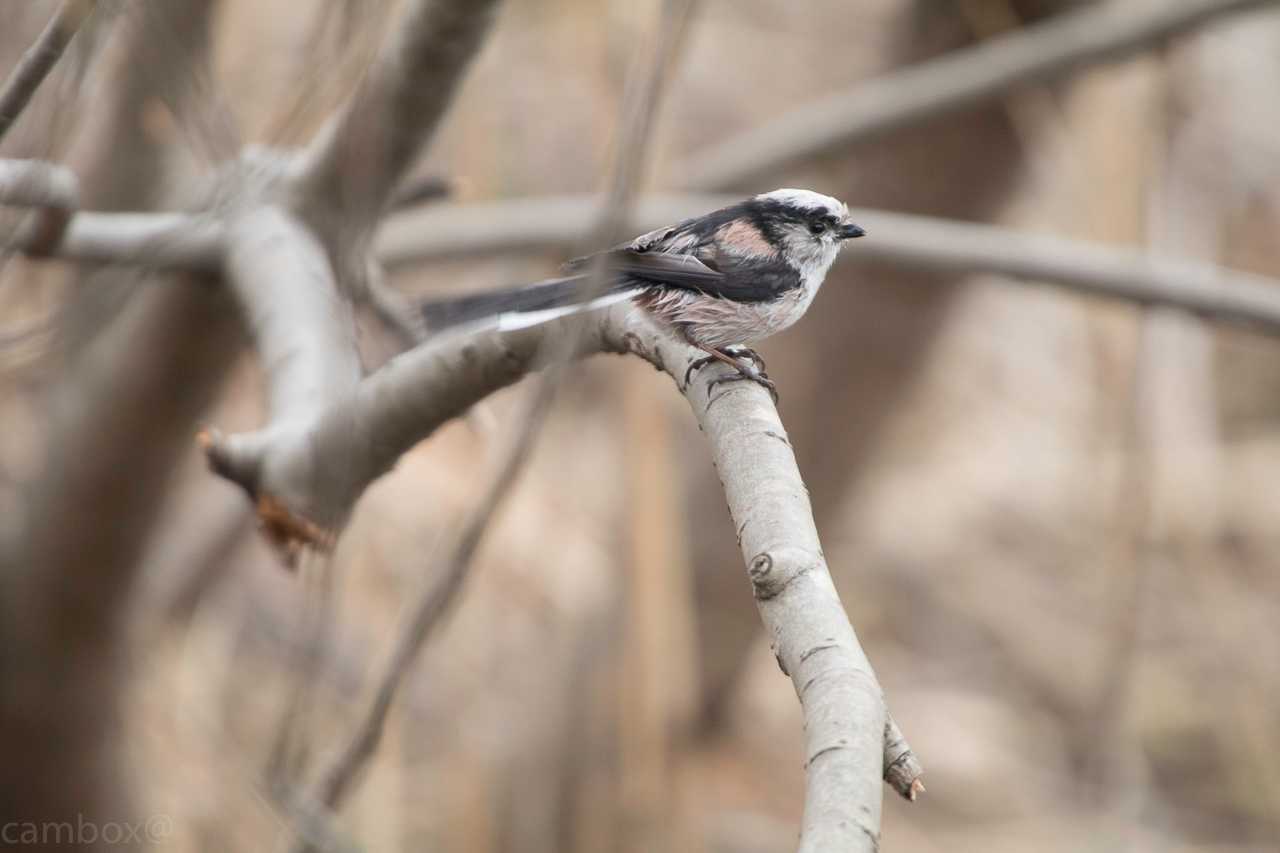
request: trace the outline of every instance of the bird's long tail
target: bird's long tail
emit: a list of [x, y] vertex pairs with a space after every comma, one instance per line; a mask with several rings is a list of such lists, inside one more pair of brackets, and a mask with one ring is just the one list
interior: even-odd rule
[[483, 292], [421, 303], [420, 307], [428, 332], [432, 333], [464, 326], [477, 331], [485, 329], [510, 330], [528, 327], [581, 311], [602, 307], [630, 298], [636, 294], [637, 286], [620, 281], [610, 283], [604, 292], [588, 299], [588, 290], [592, 290], [589, 274], [580, 274], [541, 282], [517, 288]]

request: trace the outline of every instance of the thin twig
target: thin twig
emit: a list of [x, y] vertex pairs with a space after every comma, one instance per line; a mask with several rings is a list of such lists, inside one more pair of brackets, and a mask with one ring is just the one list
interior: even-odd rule
[[475, 553], [491, 520], [509, 493], [530, 452], [552, 400], [550, 394], [535, 394], [532, 403], [522, 414], [522, 426], [512, 437], [474, 510], [464, 522], [444, 566], [442, 579], [418, 598], [397, 634], [391, 655], [379, 679], [373, 698], [350, 737], [322, 773], [313, 793], [314, 799], [330, 807], [337, 807], [362, 769], [372, 757], [381, 739], [392, 701], [423, 645], [458, 596]]
[[308, 848], [324, 853], [360, 853], [361, 848], [342, 833], [331, 810], [285, 786], [274, 786], [269, 784], [265, 786], [255, 785], [257, 791], [264, 801], [270, 804], [288, 823], [287, 828], [306, 842]]
[[305, 606], [295, 642], [287, 651], [292, 678], [291, 689], [279, 711], [263, 772], [267, 783], [273, 790], [298, 792], [312, 747], [311, 738], [312, 723], [317, 714], [317, 691], [324, 671], [330, 664], [330, 645], [336, 618], [334, 563], [329, 554], [309, 554], [310, 559], [303, 561], [299, 573], [306, 586]]
[[887, 718], [884, 742], [884, 780], [902, 797], [913, 802], [926, 790], [922, 781], [923, 767], [890, 713]]
[[1141, 50], [1223, 16], [1271, 4], [1275, 0], [1189, 0], [1168, 4], [1141, 4], [1126, 0], [1110, 0], [868, 82], [792, 110], [764, 125], [731, 138], [697, 154], [675, 169], [683, 186], [703, 190], [728, 189], [748, 182], [753, 178], [834, 148], [948, 114], [999, 96], [1013, 88], [1047, 80], [1093, 64]]
[[[1267, 277], [1203, 263], [1169, 259], [1140, 252], [998, 227], [883, 211], [853, 209], [850, 216], [867, 228], [870, 236], [842, 254], [840, 264], [867, 260], [915, 270], [950, 273], [993, 273], [1036, 284], [1056, 285], [1088, 294], [1177, 309], [1212, 319], [1251, 327], [1269, 334], [1280, 334], [1280, 282]], [[392, 218], [378, 239], [379, 257], [390, 270], [436, 258], [570, 246], [584, 233], [596, 201], [588, 196], [562, 196], [465, 205], [441, 204]], [[715, 195], [651, 196], [637, 206], [637, 226], [651, 229], [741, 200], [736, 196]]]
[[23, 56], [0, 91], [0, 139], [4, 136], [24, 110], [40, 85], [53, 68], [76, 33], [94, 8], [94, 0], [65, 0], [32, 46]]
[[375, 262], [370, 262], [365, 284], [367, 302], [380, 321], [395, 334], [405, 349], [422, 343], [426, 337], [426, 331], [421, 312], [405, 294], [389, 285], [381, 266]]

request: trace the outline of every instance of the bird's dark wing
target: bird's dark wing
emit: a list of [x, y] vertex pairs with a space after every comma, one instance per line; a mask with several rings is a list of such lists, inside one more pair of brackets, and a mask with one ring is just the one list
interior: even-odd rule
[[698, 220], [687, 220], [676, 225], [663, 227], [639, 236], [630, 241], [616, 245], [608, 249], [571, 259], [563, 264], [563, 269], [568, 272], [580, 273], [586, 270], [594, 260], [605, 254], [615, 255], [627, 252], [635, 253], [660, 252], [679, 254], [692, 254], [706, 245], [711, 235], [707, 233], [701, 233], [690, 226], [695, 226]]
[[708, 262], [714, 253], [714, 242], [717, 229], [741, 214], [743, 205], [739, 204], [719, 210], [703, 216], [684, 220], [674, 225], [662, 227], [638, 236], [632, 240], [593, 254], [569, 260], [564, 266], [567, 271], [581, 272], [596, 258], [603, 254], [618, 255], [626, 253], [656, 253], [683, 255], [688, 254], [698, 255], [701, 260]]
[[664, 286], [699, 292], [710, 296], [745, 302], [763, 301], [773, 299], [801, 285], [800, 276], [794, 268], [777, 258], [746, 258], [719, 249], [713, 233], [703, 230], [683, 227], [683, 224], [649, 233], [626, 245], [568, 262], [567, 270], [584, 273], [594, 260], [605, 254], [620, 283], [633, 283], [638, 286]]
[[776, 298], [801, 285], [799, 273], [782, 261], [752, 259], [748, 261], [731, 254], [704, 250], [689, 254], [676, 254], [665, 252], [638, 252], [625, 249], [611, 253], [610, 264], [617, 274], [640, 284], [673, 287], [742, 302], [764, 301]]

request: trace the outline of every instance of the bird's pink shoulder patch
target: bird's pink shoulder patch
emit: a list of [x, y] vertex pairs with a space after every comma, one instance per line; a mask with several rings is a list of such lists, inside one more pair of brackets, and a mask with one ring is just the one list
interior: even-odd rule
[[745, 255], [772, 256], [776, 254], [776, 249], [766, 238], [756, 226], [740, 219], [732, 222], [720, 228], [718, 232], [718, 238], [721, 245], [728, 250]]

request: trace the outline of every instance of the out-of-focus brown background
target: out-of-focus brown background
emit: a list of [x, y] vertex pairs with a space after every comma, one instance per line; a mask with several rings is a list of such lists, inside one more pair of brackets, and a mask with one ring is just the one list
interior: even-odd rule
[[[830, 568], [900, 724], [926, 766], [927, 796], [912, 806], [886, 793], [884, 848], [897, 851], [1266, 851], [1280, 846], [1280, 342], [1176, 315], [990, 277], [917, 276], [845, 259], [834, 269], [808, 318], [762, 347], [810, 491]], [[706, 446], [670, 381], [636, 360], [597, 359], [576, 369], [518, 489], [489, 534], [457, 610], [425, 651], [399, 698], [378, 758], [340, 822], [368, 850], [781, 852], [794, 846], [802, 799], [802, 726], [795, 694], [768, 651]], [[437, 575], [437, 547], [468, 507], [525, 390], [515, 387], [418, 447], [368, 493], [332, 562], [287, 574], [242, 519], [240, 492], [209, 475], [192, 444], [127, 614], [135, 639], [118, 733], [139, 814], [172, 817], [164, 850], [261, 849], [284, 832], [258, 786], [300, 672], [319, 671], [300, 716], [312, 764], [344, 737], [386, 652], [401, 607]], [[1280, 276], [1280, 16], [1238, 16], [1167, 45], [789, 169], [747, 190], [804, 185], [859, 205], [1001, 224]], [[661, 106], [646, 187], [679, 191], [681, 157], [822, 95], [1086, 4], [1043, 0], [703, 0]], [[654, 1], [510, 0], [420, 171], [452, 178], [457, 202], [597, 190], [612, 153], [626, 73], [657, 15]], [[302, 143], [348, 91], [395, 13], [394, 4], [222, 0], [215, 22], [213, 74], [193, 81], [202, 107], [177, 115], [156, 101], [137, 131], [181, 184], [235, 153], [235, 139], [281, 145]], [[46, 406], [57, 377], [57, 332], [0, 350], [0, 517], [9, 533], [22, 526], [23, 489], [40, 480]], [[95, 71], [91, 31], [51, 80], [5, 153], [88, 157]], [[17, 324], [66, 305], [73, 325], [117, 309], [106, 296], [67, 296], [54, 265], [12, 258], [0, 274], [0, 317]], [[548, 252], [424, 265], [393, 280], [406, 293], [432, 294], [528, 281], [551, 274], [564, 257]], [[262, 420], [259, 374], [246, 354], [206, 419], [229, 430]], [[4, 9], [3, 64], [7, 69], [47, 19], [52, 3]], [[393, 351], [388, 335], [367, 321], [363, 339], [370, 366]], [[311, 619], [324, 622], [321, 661], [304, 656]], [[162, 43], [140, 61], [166, 67]], [[128, 163], [135, 151], [93, 151]]]

